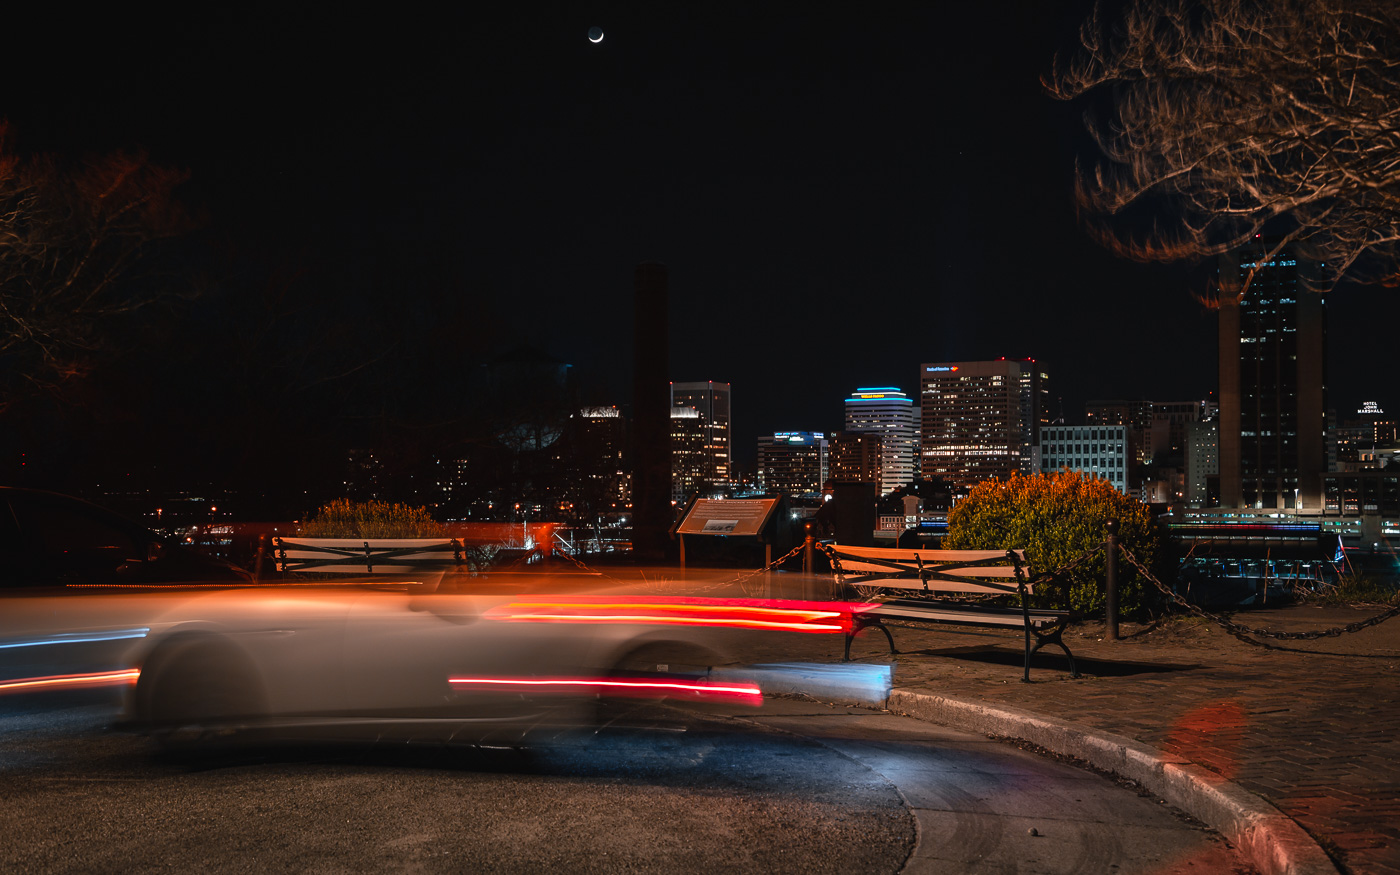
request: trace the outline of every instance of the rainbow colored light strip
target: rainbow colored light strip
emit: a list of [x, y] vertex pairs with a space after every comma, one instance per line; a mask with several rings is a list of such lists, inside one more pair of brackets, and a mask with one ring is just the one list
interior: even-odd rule
[[556, 695], [615, 695], [663, 698], [674, 697], [709, 700], [729, 700], [757, 706], [762, 704], [762, 691], [757, 685], [742, 683], [712, 683], [704, 681], [692, 681], [643, 678], [509, 678], [449, 677], [449, 684], [456, 690], [490, 689], [505, 692]]
[[490, 609], [483, 614], [488, 619], [510, 622], [619, 623], [704, 626], [812, 633], [841, 633], [851, 628], [851, 614], [861, 609], [861, 605], [838, 602], [813, 602], [746, 599], [708, 599], [688, 597], [662, 597], [641, 599], [618, 597], [556, 597], [545, 596], [516, 600]]
[[0, 681], [0, 694], [16, 692], [29, 692], [67, 688], [72, 689], [135, 684], [139, 678], [140, 670], [134, 669], [92, 673], [61, 675]]

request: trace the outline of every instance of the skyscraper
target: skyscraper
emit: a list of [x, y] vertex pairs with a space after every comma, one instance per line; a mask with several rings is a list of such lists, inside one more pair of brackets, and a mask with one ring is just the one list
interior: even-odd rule
[[712, 467], [710, 455], [706, 452], [707, 424], [705, 419], [695, 408], [687, 406], [673, 406], [671, 410], [672, 500], [681, 504], [697, 492], [708, 480]]
[[1021, 443], [1021, 453], [1018, 470], [1024, 474], [1034, 473], [1039, 467], [1034, 457], [1034, 453], [1040, 442], [1041, 428], [1049, 423], [1049, 399], [1048, 376], [1034, 359], [1022, 359], [1015, 362], [1020, 366], [1019, 382], [1020, 394], [1020, 413], [1022, 425]]
[[760, 486], [770, 492], [777, 492], [792, 496], [818, 494], [828, 477], [828, 443], [823, 432], [777, 432], [772, 435], [759, 437], [757, 459]]
[[1272, 242], [1258, 237], [1252, 245], [1220, 257], [1219, 266], [1222, 289], [1238, 288], [1249, 269], [1255, 269], [1253, 280], [1242, 300], [1224, 294], [1219, 312], [1219, 370], [1220, 392], [1219, 437], [1220, 502], [1223, 507], [1265, 508], [1287, 510], [1320, 508], [1322, 495], [1322, 474], [1326, 467], [1325, 430], [1325, 305], [1323, 296], [1304, 290], [1299, 281], [1299, 263], [1288, 248], [1264, 262]]
[[628, 424], [617, 407], [589, 407], [580, 410], [570, 418], [565, 494], [574, 507], [574, 512], [586, 518], [625, 511], [631, 500], [631, 474], [626, 442]]
[[701, 444], [703, 459], [695, 471], [700, 479], [715, 484], [727, 484], [732, 476], [730, 410], [730, 384], [712, 381], [700, 382], [679, 382], [671, 384], [671, 406], [694, 408], [702, 421], [700, 425], [704, 435]]
[[828, 441], [829, 478], [836, 482], [867, 482], [876, 484], [877, 492], [882, 493], [889, 491], [883, 484], [883, 461], [886, 436], [879, 432], [840, 431], [829, 434]]
[[996, 361], [925, 364], [921, 368], [922, 424], [920, 442], [923, 475], [944, 477], [954, 485], [956, 493], [965, 494], [974, 484], [991, 479], [1004, 479], [1014, 472], [1030, 473], [1034, 459], [1032, 452], [1044, 414], [1044, 377], [1034, 361], [1000, 360]]
[[858, 389], [845, 400], [845, 431], [874, 433], [882, 435], [880, 493], [886, 493], [912, 482], [918, 443], [913, 401], [899, 389], [888, 387]]

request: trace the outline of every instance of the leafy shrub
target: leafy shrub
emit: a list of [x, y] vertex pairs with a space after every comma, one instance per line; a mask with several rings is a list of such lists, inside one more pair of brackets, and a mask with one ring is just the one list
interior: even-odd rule
[[425, 507], [411, 507], [403, 504], [374, 501], [356, 502], [346, 499], [338, 499], [319, 508], [312, 517], [300, 525], [298, 534], [304, 537], [384, 539], [405, 538], [450, 538], [450, 533], [446, 526], [432, 519]]
[[[1167, 537], [1146, 504], [1118, 492], [1105, 480], [1084, 478], [1079, 473], [1064, 471], [1046, 475], [1014, 475], [1007, 481], [988, 481], [975, 485], [966, 499], [959, 501], [950, 512], [943, 546], [949, 549], [1023, 549], [1031, 576], [1060, 568], [1104, 544], [1107, 520], [1118, 519], [1120, 542], [1160, 579], [1164, 579], [1154, 566], [1166, 556]], [[1101, 552], [1068, 572], [1070, 608], [1086, 613], [1100, 612], [1104, 606], [1105, 557]], [[1118, 565], [1119, 612], [1124, 616], [1142, 615], [1154, 600], [1157, 589], [1121, 556]], [[1037, 594], [1037, 600], [1044, 605], [1048, 601]]]

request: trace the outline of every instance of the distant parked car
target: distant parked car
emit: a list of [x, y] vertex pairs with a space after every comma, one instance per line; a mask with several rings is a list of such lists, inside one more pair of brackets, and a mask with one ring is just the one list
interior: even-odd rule
[[16, 587], [65, 587], [161, 584], [180, 582], [221, 582], [235, 584], [251, 580], [251, 574], [229, 563], [209, 557], [87, 501], [47, 491], [0, 486], [0, 591]]

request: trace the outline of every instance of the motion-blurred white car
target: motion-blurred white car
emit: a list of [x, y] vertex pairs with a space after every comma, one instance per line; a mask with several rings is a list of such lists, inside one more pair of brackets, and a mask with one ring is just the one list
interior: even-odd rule
[[523, 595], [518, 584], [496, 594], [398, 591], [389, 588], [339, 585], [228, 590], [189, 599], [149, 622], [149, 633], [132, 643], [127, 660], [140, 671], [127, 699], [129, 721], [171, 746], [232, 737], [282, 736], [428, 739], [519, 744], [537, 734], [628, 719], [641, 704], [761, 703], [762, 692], [752, 683], [726, 681], [713, 667], [725, 664], [734, 630], [840, 632], [842, 612], [837, 605], [626, 595]]

